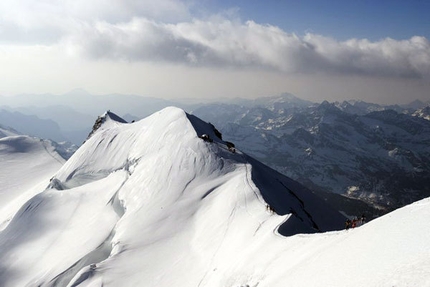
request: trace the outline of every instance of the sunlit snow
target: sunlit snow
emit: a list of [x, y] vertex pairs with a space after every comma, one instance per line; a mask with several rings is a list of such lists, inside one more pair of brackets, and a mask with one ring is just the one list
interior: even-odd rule
[[44, 190], [50, 179], [60, 167], [64, 164], [65, 160], [56, 152], [50, 141], [46, 141], [31, 137], [11, 134], [11, 135], [0, 139], [0, 230], [2, 230], [8, 223], [13, 215], [24, 203], [36, 194]]
[[[301, 185], [267, 167], [238, 150], [232, 152], [216, 134], [212, 126], [172, 106], [134, 123], [120, 123], [111, 112], [104, 114], [105, 122], [65, 164], [41, 166], [42, 174], [33, 174], [34, 169], [27, 169], [23, 160], [13, 163], [16, 154], [3, 152], [9, 162], [1, 165], [2, 186], [5, 178], [14, 183], [1, 188], [3, 205], [10, 213], [0, 212], [0, 222], [4, 222], [5, 229], [0, 232], [0, 286], [158, 286], [270, 287], [302, 286], [430, 286], [430, 224], [430, 199], [423, 200], [353, 229], [343, 230], [344, 217], [332, 209]], [[32, 194], [18, 203], [11, 194], [28, 194]], [[205, 141], [198, 137], [206, 133], [213, 141]], [[40, 156], [40, 152], [26, 151], [27, 156]]]

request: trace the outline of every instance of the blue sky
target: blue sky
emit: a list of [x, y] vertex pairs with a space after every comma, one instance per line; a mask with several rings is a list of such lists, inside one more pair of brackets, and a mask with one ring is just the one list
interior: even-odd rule
[[430, 1], [322, 1], [190, 0], [65, 0], [61, 1], [39, 0], [1, 0], [0, 8], [0, 95], [13, 95], [24, 93], [48, 93], [61, 94], [77, 88], [82, 88], [94, 94], [124, 93], [167, 98], [203, 98], [238, 97], [251, 98], [274, 95], [288, 92], [305, 99], [320, 102], [324, 100], [335, 101], [355, 99], [388, 104], [409, 102], [415, 99], [430, 101], [430, 16]]
[[396, 39], [406, 39], [418, 35], [430, 38], [430, 1], [422, 0], [401, 1], [397, 0], [359, 0], [353, 1], [349, 0], [341, 1], [330, 0], [326, 1], [311, 1], [307, 0], [295, 1], [271, 0], [267, 1], [247, 0], [224, 1], [210, 1], [210, 6], [219, 11], [234, 7], [238, 8], [238, 12], [243, 20], [253, 20], [259, 23], [266, 23], [281, 27], [284, 31], [300, 34], [310, 32], [327, 36], [333, 37], [339, 40], [345, 40], [351, 38], [365, 38], [373, 40], [389, 37]]

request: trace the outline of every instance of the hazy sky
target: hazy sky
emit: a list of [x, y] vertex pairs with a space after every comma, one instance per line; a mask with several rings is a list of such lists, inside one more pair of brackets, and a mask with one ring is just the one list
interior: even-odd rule
[[430, 1], [422, 0], [399, 1], [395, 0], [292, 1], [284, 0], [199, 0], [180, 1], [162, 0], [0, 0], [0, 94], [11, 95], [22, 93], [47, 93], [62, 94], [76, 88], [82, 88], [94, 94], [122, 93], [169, 98], [197, 97], [204, 98], [268, 96], [288, 92], [302, 98], [315, 101], [357, 99], [379, 103], [406, 103], [415, 99], [430, 100]]

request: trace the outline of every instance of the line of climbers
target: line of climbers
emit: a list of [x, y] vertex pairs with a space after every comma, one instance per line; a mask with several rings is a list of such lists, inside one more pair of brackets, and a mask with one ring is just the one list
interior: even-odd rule
[[[227, 147], [230, 152], [234, 153], [236, 152], [235, 145], [231, 142], [226, 141], [226, 143], [225, 141]], [[213, 143], [213, 139], [209, 137], [210, 136], [206, 134], [202, 134], [202, 135], [198, 137], [207, 142]], [[216, 135], [219, 137], [221, 136]]]
[[351, 220], [349, 219], [346, 220], [345, 225], [345, 229], [348, 230], [350, 228], [354, 228], [362, 225], [366, 222], [366, 218], [364, 214], [361, 214], [363, 215], [359, 218], [355, 217]]

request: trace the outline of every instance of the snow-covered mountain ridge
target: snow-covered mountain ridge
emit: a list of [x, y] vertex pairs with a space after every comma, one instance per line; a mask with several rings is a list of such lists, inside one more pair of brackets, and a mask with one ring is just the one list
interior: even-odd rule
[[[205, 120], [212, 122], [224, 133], [226, 139], [234, 142], [243, 150], [259, 160], [298, 181], [315, 191], [319, 191], [341, 210], [353, 214], [360, 213], [371, 207], [358, 200], [352, 204], [351, 199], [358, 198], [377, 208], [375, 215], [399, 207], [429, 195], [427, 187], [429, 182], [426, 171], [420, 163], [428, 161], [428, 152], [422, 147], [427, 135], [422, 131], [423, 139], [417, 146], [418, 133], [409, 137], [409, 128], [422, 130], [410, 116], [428, 119], [428, 102], [415, 101], [407, 105], [398, 105], [386, 106], [358, 101], [349, 101], [317, 104], [299, 99], [290, 94], [283, 94], [277, 96], [254, 99], [225, 99], [223, 103], [218, 105], [205, 104], [187, 105], [184, 102], [181, 106]], [[61, 129], [61, 133], [78, 144], [82, 143], [90, 131], [92, 120], [105, 109], [112, 108], [120, 110], [121, 114], [132, 113], [126, 117], [130, 120], [142, 118], [168, 104], [168, 101], [134, 96], [117, 95], [93, 96], [83, 90], [78, 90], [64, 96], [30, 95], [14, 98], [2, 99], [2, 105], [10, 104], [6, 114], [7, 124], [22, 132], [44, 138], [56, 138], [58, 128], [46, 129], [43, 121], [50, 120], [57, 122]], [[378, 122], [384, 119], [369, 119], [370, 113], [382, 114], [388, 110], [392, 110], [398, 113], [400, 121], [390, 121], [385, 127], [383, 135]], [[326, 107], [331, 105], [332, 118], [327, 111], [322, 117], [323, 110], [318, 106]], [[366, 138], [367, 143], [362, 141], [356, 143], [355, 136]], [[314, 146], [313, 142], [326, 143], [324, 147]], [[365, 121], [364, 125], [354, 121], [353, 117]], [[351, 130], [353, 135], [348, 140], [346, 131]], [[344, 174], [336, 175], [337, 170], [343, 170]], [[338, 149], [339, 145], [345, 152], [341, 154]], [[347, 199], [337, 194], [348, 195]], [[345, 205], [354, 206], [354, 211]], [[91, 100], [91, 104], [84, 104], [87, 100]], [[40, 122], [35, 116], [45, 120]], [[347, 200], [346, 204], [336, 204]], [[26, 130], [22, 130], [24, 121]], [[11, 120], [12, 113], [16, 118]], [[310, 142], [300, 143], [305, 140]]]
[[[218, 281], [231, 280], [223, 275], [242, 265], [255, 254], [260, 247], [268, 245], [279, 236], [318, 232], [343, 228], [344, 217], [301, 185], [254, 160], [238, 150], [230, 150], [213, 126], [177, 108], [167, 108], [140, 121], [130, 124], [118, 121], [109, 112], [103, 116], [104, 120], [94, 133], [51, 179], [49, 186], [27, 201], [10, 221], [4, 222], [5, 228], [0, 234], [0, 286], [167, 286], [172, 283], [182, 286], [216, 286]], [[211, 141], [198, 137], [207, 134]], [[274, 209], [274, 213], [267, 210], [267, 205]], [[220, 270], [211, 275], [209, 270]]]
[[[224, 287], [347, 286], [430, 286], [428, 270], [430, 266], [430, 228], [428, 221], [430, 214], [430, 199], [425, 199], [381, 217], [355, 229], [315, 233], [316, 229], [329, 230], [343, 223], [343, 218], [311, 194], [306, 188], [265, 166], [238, 150], [229, 149], [213, 126], [176, 108], [167, 108], [143, 120], [131, 124], [118, 122], [109, 112], [102, 116], [103, 122], [88, 140], [54, 175], [49, 183], [45, 175], [45, 187], [38, 185], [31, 188], [35, 195], [26, 202], [6, 201], [1, 203], [18, 210], [11, 221], [6, 221], [0, 235], [0, 286], [78, 286], [82, 287], [139, 286], [169, 287], [174, 286]], [[26, 173], [13, 175], [16, 182], [29, 183]], [[274, 214], [265, 208], [267, 203], [274, 209]]]

